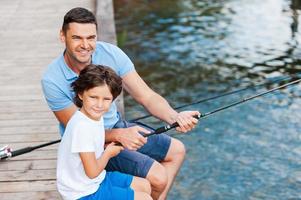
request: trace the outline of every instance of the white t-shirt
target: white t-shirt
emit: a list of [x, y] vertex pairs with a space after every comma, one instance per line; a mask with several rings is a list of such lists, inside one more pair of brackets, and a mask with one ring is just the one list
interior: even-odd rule
[[58, 150], [57, 173], [57, 186], [58, 190], [64, 199], [69, 200], [73, 200], [96, 192], [101, 182], [104, 180], [106, 173], [104, 169], [97, 178], [91, 179], [86, 175], [78, 152], [95, 152], [97, 160], [102, 154], [104, 150], [104, 131], [103, 118], [100, 119], [100, 121], [96, 121], [89, 118], [81, 112], [77, 111], [72, 117], [68, 123], [63, 137]]

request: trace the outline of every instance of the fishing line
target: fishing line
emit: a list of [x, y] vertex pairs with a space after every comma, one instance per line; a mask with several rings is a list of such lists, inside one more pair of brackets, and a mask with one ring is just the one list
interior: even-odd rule
[[[277, 83], [280, 82], [292, 79], [293, 78], [298, 76], [296, 75], [290, 75], [292, 76], [288, 76], [277, 78], [276, 77], [273, 81], [269, 81], [262, 83], [257, 84], [250, 86], [249, 86], [236, 90], [235, 90], [228, 92], [223, 93], [219, 95], [218, 95], [203, 99], [197, 101], [189, 104], [185, 104], [177, 107], [172, 108], [175, 110], [178, 110], [183, 108], [195, 105], [206, 102], [223, 97], [238, 93], [246, 90], [264, 86]], [[151, 117], [154, 117], [150, 114], [147, 114], [147, 115], [130, 120], [130, 122], [134, 122]]]

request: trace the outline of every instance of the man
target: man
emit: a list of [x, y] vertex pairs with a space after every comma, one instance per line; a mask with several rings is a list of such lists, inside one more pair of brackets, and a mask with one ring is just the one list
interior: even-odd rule
[[[103, 42], [97, 42], [97, 25], [95, 17], [91, 12], [83, 8], [75, 8], [66, 13], [60, 35], [61, 40], [65, 45], [65, 51], [49, 65], [42, 79], [42, 85], [44, 94], [48, 104], [51, 109], [60, 123], [60, 131], [63, 135], [64, 128], [73, 114], [79, 109], [74, 105], [73, 100], [74, 94], [70, 87], [71, 83], [77, 79], [79, 72], [91, 63], [110, 67], [123, 79], [123, 87], [136, 101], [142, 105], [154, 116], [170, 124], [178, 122], [180, 126], [176, 129], [181, 132], [185, 132], [189, 131], [195, 127], [197, 120], [192, 116], [200, 114], [196, 111], [186, 111], [178, 113], [170, 107], [167, 101], [148, 87], [135, 70], [134, 66], [130, 59], [116, 46]], [[149, 133], [148, 129], [138, 126], [134, 126], [122, 120], [117, 112], [116, 105], [112, 104], [111, 108], [104, 116], [104, 122], [106, 130], [106, 142], [119, 142], [126, 148], [119, 155], [111, 159], [106, 169], [110, 171], [118, 170], [119, 171], [148, 179], [152, 187], [152, 197], [155, 199], [165, 199], [170, 188], [178, 171], [181, 166], [185, 156], [185, 148], [182, 142], [163, 134], [152, 136], [147, 139], [141, 136], [140, 132], [145, 133]]]

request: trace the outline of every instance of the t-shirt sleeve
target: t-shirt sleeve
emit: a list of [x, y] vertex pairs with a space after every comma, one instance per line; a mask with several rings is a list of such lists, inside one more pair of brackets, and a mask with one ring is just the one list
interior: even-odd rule
[[46, 100], [49, 107], [52, 111], [57, 111], [70, 107], [73, 103], [59, 88], [58, 86], [51, 82], [46, 80], [42, 80], [41, 82], [42, 86], [42, 89]]
[[135, 70], [134, 64], [133, 63], [130, 59], [119, 47], [115, 46], [112, 45], [111, 47], [114, 52], [115, 57], [116, 55], [115, 59], [117, 62], [117, 72], [120, 77], [124, 76], [128, 73]]
[[119, 49], [122, 52], [119, 54], [123, 54], [123, 60], [120, 61], [124, 63], [120, 65], [122, 66], [124, 66], [120, 68], [120, 72], [119, 73], [121, 77], [124, 76], [130, 72], [135, 70], [134, 65], [130, 59], [124, 52]]
[[71, 147], [71, 151], [72, 153], [87, 152], [96, 152], [96, 146], [92, 134], [86, 132], [89, 130], [90, 130], [87, 124], [83, 123], [81, 123], [76, 126], [72, 135]]

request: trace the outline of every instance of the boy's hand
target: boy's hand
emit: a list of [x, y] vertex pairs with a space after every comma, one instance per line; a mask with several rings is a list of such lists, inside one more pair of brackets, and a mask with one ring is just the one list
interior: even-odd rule
[[116, 144], [117, 143], [111, 142], [113, 143], [108, 144], [105, 149], [105, 151], [111, 158], [116, 156], [117, 155], [123, 150], [125, 149], [121, 146]]

